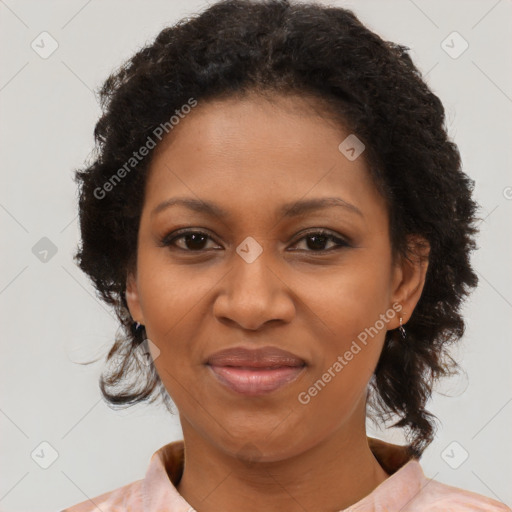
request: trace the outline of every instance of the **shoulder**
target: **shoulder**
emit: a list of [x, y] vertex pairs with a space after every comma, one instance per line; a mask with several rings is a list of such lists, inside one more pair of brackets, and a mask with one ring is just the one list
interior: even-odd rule
[[143, 512], [142, 491], [142, 484], [143, 480], [138, 480], [131, 483], [82, 502], [64, 509], [59, 512], [97, 512], [99, 509], [103, 512], [126, 512], [127, 509], [133, 512]]
[[428, 480], [428, 478], [426, 483], [404, 510], [408, 512], [467, 512], [471, 511], [478, 512], [512, 512], [511, 508], [499, 501], [480, 494], [444, 484], [435, 480]]

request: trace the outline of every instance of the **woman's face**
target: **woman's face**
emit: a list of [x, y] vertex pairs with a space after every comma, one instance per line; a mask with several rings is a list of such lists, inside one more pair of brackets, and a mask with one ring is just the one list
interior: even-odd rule
[[[298, 97], [276, 97], [274, 104], [250, 94], [247, 98], [200, 103], [157, 147], [148, 178], [139, 232], [136, 274], [127, 280], [127, 299], [133, 318], [146, 326], [147, 336], [158, 350], [152, 349], [158, 373], [179, 411], [184, 433], [193, 432], [227, 453], [238, 454], [249, 443], [256, 446], [261, 460], [280, 460], [309, 449], [343, 428], [363, 429], [367, 386], [381, 353], [386, 330], [398, 327], [400, 315], [407, 321], [420, 295], [426, 269], [392, 264], [386, 205], [371, 180], [363, 155], [356, 158], [338, 148], [350, 133], [319, 116]], [[289, 351], [295, 358], [268, 357], [252, 350], [267, 347]], [[239, 347], [251, 350], [226, 359], [210, 357], [219, 351]], [[178, 198], [194, 202], [195, 207], [167, 203]], [[171, 239], [186, 230], [200, 233]]]

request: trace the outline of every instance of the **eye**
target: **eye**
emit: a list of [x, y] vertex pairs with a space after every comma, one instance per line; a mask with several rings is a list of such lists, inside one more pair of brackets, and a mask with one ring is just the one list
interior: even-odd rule
[[[347, 241], [327, 231], [321, 230], [316, 231], [311, 231], [297, 241], [296, 243], [306, 240], [306, 246], [309, 250], [305, 252], [326, 252], [344, 247], [349, 247], [350, 245]], [[324, 247], [329, 241], [334, 243], [334, 247], [327, 249]]]
[[[199, 252], [205, 250], [205, 246], [208, 239], [212, 240], [208, 234], [200, 231], [189, 230], [187, 231], [182, 231], [178, 233], [171, 233], [170, 235], [166, 235], [161, 241], [160, 246], [173, 246], [185, 251], [192, 252]], [[182, 242], [181, 244], [177, 244], [178, 241]]]
[[[195, 230], [188, 230], [186, 231], [176, 232], [166, 235], [161, 239], [160, 244], [163, 247], [171, 247], [188, 252], [199, 252], [207, 250], [207, 241], [214, 241], [207, 233]], [[317, 230], [308, 233], [296, 241], [294, 245], [305, 240], [307, 249], [291, 249], [309, 252], [326, 252], [344, 247], [350, 247], [350, 243], [326, 230]], [[327, 248], [325, 247], [329, 242], [334, 243], [334, 247]]]

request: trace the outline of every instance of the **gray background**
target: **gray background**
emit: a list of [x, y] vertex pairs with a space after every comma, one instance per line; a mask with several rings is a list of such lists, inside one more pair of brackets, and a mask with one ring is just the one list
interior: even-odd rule
[[[0, 190], [0, 220], [2, 239], [0, 288], [1, 342], [0, 455], [0, 511], [56, 511], [143, 477], [152, 452], [168, 442], [182, 438], [178, 418], [157, 407], [138, 406], [123, 412], [112, 412], [101, 400], [97, 383], [102, 363], [82, 367], [75, 363], [106, 355], [117, 326], [111, 312], [95, 298], [92, 287], [71, 260], [78, 240], [76, 191], [71, 172], [81, 165], [93, 147], [92, 130], [100, 112], [93, 92], [113, 69], [166, 26], [207, 6], [205, 0], [171, 1], [98, 0], [34, 1], [0, 0], [1, 67], [0, 88], [2, 186]], [[512, 309], [510, 222], [512, 209], [511, 142], [512, 81], [510, 65], [511, 50], [512, 4], [510, 0], [449, 1], [444, 0], [334, 1], [329, 4], [351, 7], [364, 23], [387, 39], [410, 46], [413, 58], [446, 108], [450, 135], [458, 143], [467, 173], [476, 180], [477, 200], [482, 204], [479, 247], [472, 259], [482, 282], [465, 306], [468, 330], [455, 355], [467, 374], [444, 383], [429, 406], [442, 422], [437, 437], [421, 458], [425, 474], [443, 482], [484, 494], [512, 505], [511, 468], [512, 387], [510, 378]], [[470, 44], [467, 50], [455, 59], [440, 45], [455, 30]], [[46, 31], [58, 42], [58, 49], [45, 60], [30, 47], [33, 40], [42, 47], [40, 32]], [[41, 262], [39, 241], [46, 236], [58, 251]], [[376, 432], [370, 428], [369, 433], [397, 443], [403, 438], [396, 432]], [[41, 442], [48, 442], [59, 456], [46, 470], [39, 465], [50, 460], [51, 450]], [[462, 41], [449, 37], [450, 52], [460, 52]]]

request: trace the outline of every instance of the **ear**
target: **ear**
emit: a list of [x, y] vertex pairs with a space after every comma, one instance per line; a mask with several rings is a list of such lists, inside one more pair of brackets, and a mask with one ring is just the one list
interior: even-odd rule
[[141, 324], [145, 325], [144, 316], [140, 304], [138, 287], [136, 277], [131, 271], [128, 275], [126, 282], [126, 293], [125, 291], [126, 300], [130, 313], [133, 319]]
[[403, 307], [393, 320], [388, 323], [388, 329], [394, 329], [400, 326], [400, 317], [402, 317], [402, 324], [406, 323], [412, 315], [413, 311], [419, 300], [424, 287], [427, 270], [429, 262], [430, 244], [425, 238], [418, 235], [408, 235], [408, 257], [401, 257], [399, 261], [394, 265], [393, 274], [391, 304], [398, 303]]

